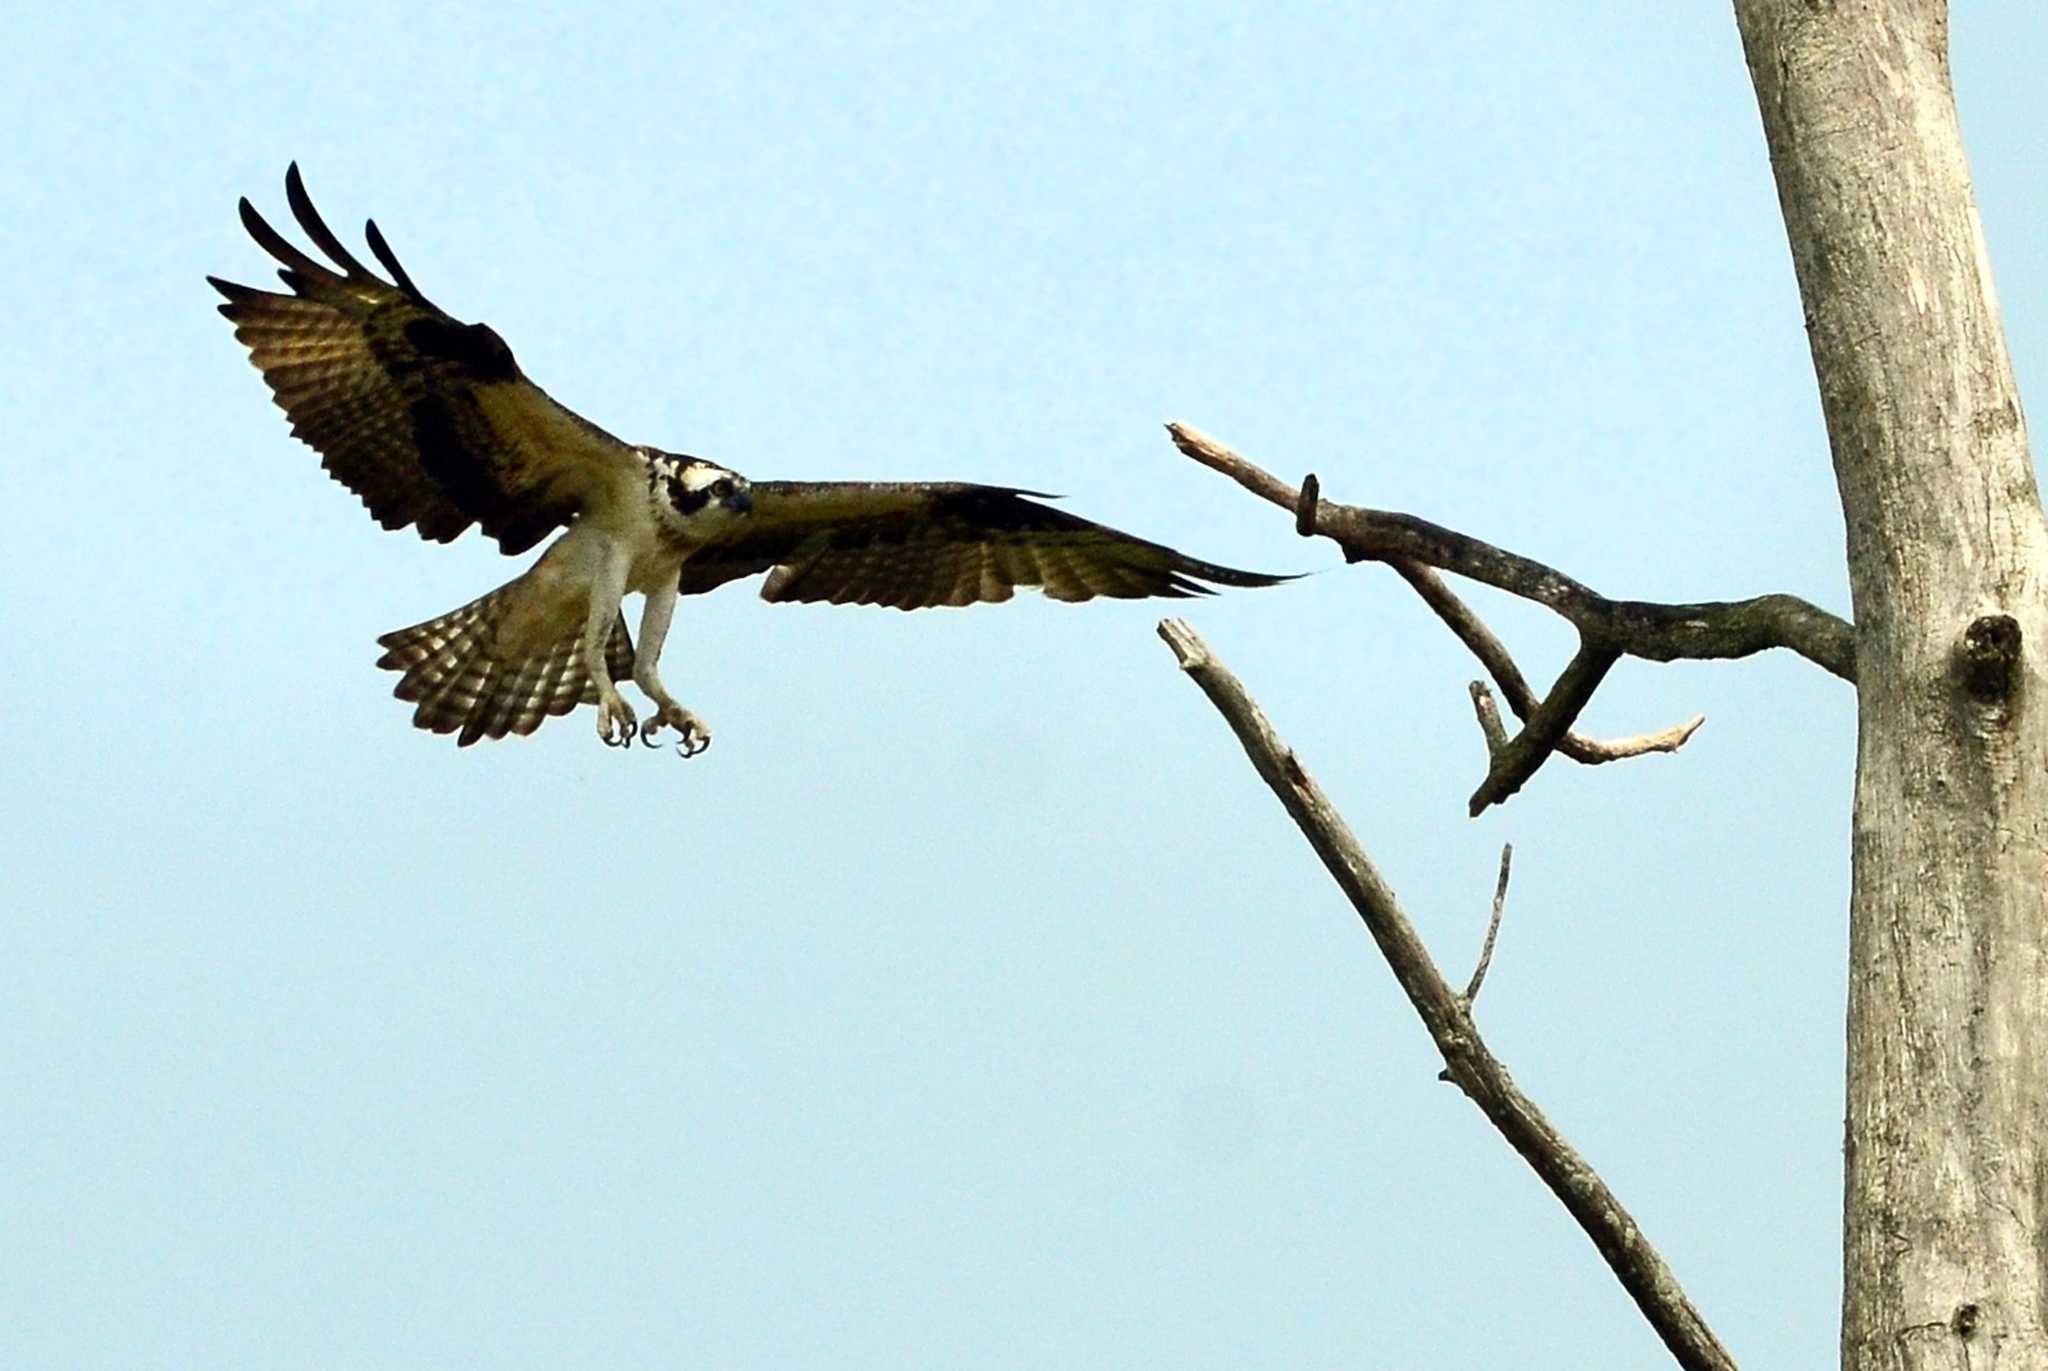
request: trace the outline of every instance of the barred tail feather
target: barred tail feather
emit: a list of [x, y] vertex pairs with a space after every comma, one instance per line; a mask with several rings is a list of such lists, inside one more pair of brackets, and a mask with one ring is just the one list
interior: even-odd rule
[[[438, 618], [382, 635], [377, 642], [386, 649], [376, 665], [403, 673], [393, 692], [398, 699], [416, 703], [413, 721], [416, 727], [442, 734], [459, 732], [458, 745], [469, 746], [480, 738], [531, 734], [546, 717], [568, 714], [579, 703], [596, 703], [599, 694], [584, 665], [580, 631], [572, 631], [543, 649], [518, 660], [504, 661], [493, 652], [510, 585]], [[634, 652], [624, 617], [616, 617], [606, 645], [606, 665], [613, 681], [630, 679]]]

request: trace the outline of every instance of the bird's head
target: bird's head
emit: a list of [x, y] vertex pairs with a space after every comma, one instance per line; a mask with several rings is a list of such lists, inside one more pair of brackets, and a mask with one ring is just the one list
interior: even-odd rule
[[681, 454], [657, 453], [650, 456], [650, 484], [659, 516], [666, 525], [696, 541], [751, 512], [753, 505], [750, 483], [741, 475], [711, 462]]

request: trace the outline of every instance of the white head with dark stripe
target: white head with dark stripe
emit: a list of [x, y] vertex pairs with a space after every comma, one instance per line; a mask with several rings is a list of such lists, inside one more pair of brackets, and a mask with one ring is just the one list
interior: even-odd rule
[[648, 462], [649, 491], [657, 519], [664, 531], [684, 541], [698, 542], [734, 519], [746, 517], [752, 510], [751, 487], [745, 478], [730, 470], [700, 458], [648, 448], [644, 449]]

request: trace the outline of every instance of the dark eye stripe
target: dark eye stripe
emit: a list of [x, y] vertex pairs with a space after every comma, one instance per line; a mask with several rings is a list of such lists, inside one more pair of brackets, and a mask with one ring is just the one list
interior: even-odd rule
[[671, 477], [666, 482], [670, 504], [677, 512], [686, 516], [700, 511], [711, 497], [708, 489], [690, 490], [681, 479]]

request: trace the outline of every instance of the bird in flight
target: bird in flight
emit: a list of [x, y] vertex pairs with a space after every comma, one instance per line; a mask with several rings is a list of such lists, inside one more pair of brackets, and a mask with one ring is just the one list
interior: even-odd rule
[[[558, 403], [525, 376], [504, 340], [487, 325], [460, 323], [421, 294], [372, 220], [364, 237], [389, 281], [366, 269], [317, 214], [294, 163], [285, 175], [288, 206], [326, 263], [295, 246], [241, 199], [241, 223], [278, 263], [288, 295], [207, 277], [226, 302], [219, 306], [301, 439], [322, 454], [324, 467], [387, 529], [414, 528], [423, 539], [447, 543], [475, 524], [508, 555], [525, 552], [559, 528], [566, 529], [525, 573], [458, 610], [381, 636], [379, 666], [401, 673], [394, 695], [415, 704], [414, 725], [470, 743], [533, 731], [544, 719], [592, 702], [600, 739], [616, 747], [674, 728], [685, 757], [709, 746], [709, 727], [668, 692], [657, 668], [678, 598], [767, 571], [760, 595], [769, 602], [867, 603], [906, 609], [1009, 600], [1017, 586], [1037, 586], [1052, 599], [1180, 597], [1289, 579], [1219, 566], [1035, 502], [1032, 491], [963, 483], [751, 481], [709, 460], [622, 441]], [[655, 708], [644, 728], [616, 685], [630, 679]], [[620, 605], [633, 592], [646, 597], [636, 647]]]

